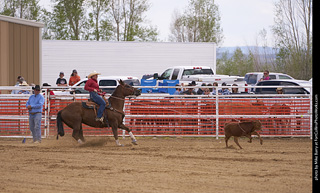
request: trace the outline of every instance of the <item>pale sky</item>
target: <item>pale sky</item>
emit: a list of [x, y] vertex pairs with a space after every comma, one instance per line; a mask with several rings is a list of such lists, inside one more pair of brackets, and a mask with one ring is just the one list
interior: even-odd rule
[[[259, 33], [262, 29], [266, 29], [269, 36], [272, 36], [270, 29], [274, 22], [274, 0], [215, 0], [215, 2], [219, 7], [221, 19], [220, 23], [223, 30], [224, 39], [222, 47], [247, 46], [256, 45], [256, 39]], [[187, 7], [189, 0], [149, 0], [152, 6], [147, 14], [147, 18], [151, 21], [152, 25], [156, 25], [160, 32], [159, 40], [167, 41], [170, 33], [170, 24], [172, 20], [172, 14], [175, 9], [178, 9], [181, 13]], [[268, 40], [272, 38], [268, 37]]]
[[[221, 19], [220, 23], [223, 30], [224, 39], [221, 46], [224, 47], [249, 46], [257, 45], [256, 40], [260, 31], [263, 29], [267, 29], [268, 41], [272, 42], [272, 34], [270, 30], [271, 27], [274, 23], [274, 4], [275, 0], [215, 0], [215, 2], [219, 7]], [[149, 0], [151, 7], [146, 14], [147, 19], [149, 20], [151, 25], [156, 26], [160, 33], [158, 38], [162, 41], [167, 41], [170, 33], [170, 24], [172, 20], [172, 15], [175, 9], [179, 10], [181, 13], [187, 7], [189, 0]], [[41, 5], [49, 4], [50, 0], [40, 0]]]

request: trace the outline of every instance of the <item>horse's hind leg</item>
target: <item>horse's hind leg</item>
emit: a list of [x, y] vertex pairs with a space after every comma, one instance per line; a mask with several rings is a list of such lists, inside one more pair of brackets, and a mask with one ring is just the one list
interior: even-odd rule
[[119, 127], [120, 128], [128, 132], [131, 139], [132, 139], [132, 143], [135, 145], [139, 145], [137, 143], [137, 141], [131, 130], [126, 126], [124, 124], [120, 124]]
[[81, 144], [85, 141], [81, 141], [84, 140], [83, 135], [81, 123], [79, 124], [81, 125], [75, 125], [71, 128], [73, 128], [73, 132], [72, 135], [75, 140], [80, 144]]
[[80, 126], [79, 137], [84, 143], [85, 141], [83, 134], [82, 124]]

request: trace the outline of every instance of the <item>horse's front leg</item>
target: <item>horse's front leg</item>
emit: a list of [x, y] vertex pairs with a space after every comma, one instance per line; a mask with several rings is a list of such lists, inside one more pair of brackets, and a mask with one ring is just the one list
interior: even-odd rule
[[124, 145], [120, 144], [118, 137], [118, 126], [114, 124], [112, 126], [111, 124], [113, 134], [116, 142], [117, 147], [118, 146], [122, 146]]
[[119, 127], [120, 128], [128, 132], [130, 137], [132, 139], [132, 143], [135, 145], [139, 145], [137, 143], [137, 141], [131, 130], [126, 126], [122, 123], [121, 123]]

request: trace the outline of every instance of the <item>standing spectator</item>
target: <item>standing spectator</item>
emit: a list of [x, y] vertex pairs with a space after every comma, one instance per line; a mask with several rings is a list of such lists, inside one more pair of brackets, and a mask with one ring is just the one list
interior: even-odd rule
[[[23, 81], [25, 81], [23, 77], [22, 76], [18, 76], [17, 79], [17, 83], [16, 81], [15, 87], [19, 87], [20, 85], [21, 83], [22, 85]], [[18, 94], [19, 90], [12, 90], [11, 94]]]
[[271, 79], [269, 75], [269, 71], [267, 70], [265, 70], [264, 73], [263, 77], [259, 80], [261, 81], [266, 80], [270, 80]]
[[76, 83], [80, 81], [80, 77], [77, 73], [77, 71], [75, 68], [72, 72], [72, 73], [69, 80], [69, 86], [72, 86]]
[[63, 79], [64, 75], [64, 72], [60, 72], [59, 77], [56, 82], [56, 85], [59, 86], [68, 86], [67, 81], [64, 77]]
[[[223, 88], [220, 90], [218, 90], [220, 96], [221, 95], [229, 95], [230, 93], [229, 89], [225, 87], [221, 87]], [[226, 86], [228, 85], [224, 82], [223, 81], [222, 86]]]
[[32, 133], [34, 143], [41, 143], [41, 122], [43, 105], [45, 101], [43, 96], [40, 94], [41, 90], [39, 85], [37, 85], [33, 88], [34, 90], [34, 94], [30, 96], [26, 104], [26, 106], [29, 112], [29, 126]]
[[24, 89], [26, 88], [23, 87], [29, 86], [26, 81], [24, 81], [20, 84], [19, 85], [21, 88], [22, 89], [18, 91], [18, 94], [30, 94], [30, 92]]

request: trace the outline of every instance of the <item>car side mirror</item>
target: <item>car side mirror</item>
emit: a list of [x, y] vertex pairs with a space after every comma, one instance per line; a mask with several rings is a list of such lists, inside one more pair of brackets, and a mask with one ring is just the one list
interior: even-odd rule
[[158, 73], [154, 73], [153, 78], [155, 79], [159, 79], [159, 77]]

